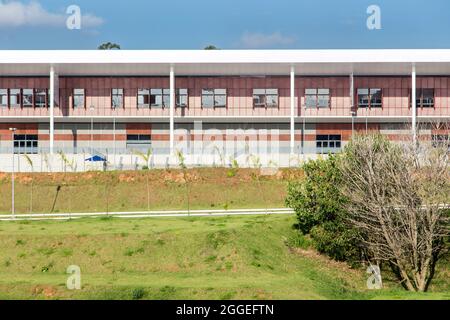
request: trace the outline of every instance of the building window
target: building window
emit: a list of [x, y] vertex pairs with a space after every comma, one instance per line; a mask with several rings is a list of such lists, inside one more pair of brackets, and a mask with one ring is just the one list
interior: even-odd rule
[[14, 153], [19, 154], [37, 154], [38, 152], [38, 135], [31, 135], [25, 134], [27, 135], [19, 134], [14, 134], [14, 139], [13, 143], [14, 149]]
[[112, 107], [113, 109], [123, 107], [123, 89], [119, 88], [113, 88], [111, 94], [111, 99]]
[[85, 105], [85, 90], [83, 89], [74, 89], [73, 92], [73, 107], [76, 108], [84, 107]]
[[8, 105], [8, 89], [0, 89], [0, 106], [3, 107], [7, 107]]
[[162, 101], [163, 107], [170, 107], [170, 89], [163, 89], [163, 94]]
[[153, 107], [163, 107], [163, 89], [150, 89], [150, 106]]
[[138, 89], [138, 107], [149, 107], [150, 99], [150, 93], [149, 89]]
[[22, 94], [22, 101], [23, 107], [33, 107], [33, 89], [23, 89]]
[[188, 105], [188, 89], [184, 89], [180, 88], [181, 89], [176, 89], [176, 106], [179, 107], [187, 107]]
[[128, 136], [127, 134], [126, 149], [146, 151], [151, 147], [151, 135], [141, 134], [130, 134]]
[[359, 88], [361, 89], [357, 89], [358, 101], [358, 107], [363, 108], [373, 108], [382, 107], [382, 89], [366, 88]]
[[20, 89], [10, 89], [9, 98], [9, 106], [12, 107], [16, 107], [20, 106]]
[[46, 107], [47, 105], [46, 99], [47, 97], [47, 90], [45, 89], [36, 89], [35, 92], [35, 106], [38, 107]]
[[202, 89], [202, 107], [208, 108], [213, 107], [226, 107], [226, 100], [227, 96], [226, 93], [226, 89]]
[[316, 147], [317, 153], [322, 154], [335, 153], [340, 151], [341, 149], [341, 135], [316, 135]]
[[326, 108], [330, 106], [330, 89], [323, 88], [321, 89], [305, 89], [305, 107], [308, 108]]
[[433, 108], [434, 106], [434, 89], [417, 89], [416, 92], [416, 108]]
[[278, 107], [278, 89], [253, 89], [253, 106], [256, 107], [263, 107], [267, 108], [268, 107], [274, 107], [274, 108]]

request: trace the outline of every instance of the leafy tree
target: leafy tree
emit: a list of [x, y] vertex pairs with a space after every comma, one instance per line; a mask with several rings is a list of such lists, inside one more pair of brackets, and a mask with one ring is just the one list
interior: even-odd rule
[[219, 50], [219, 48], [218, 48], [214, 45], [208, 45], [203, 49], [206, 50]]
[[294, 209], [297, 215], [298, 229], [304, 234], [309, 234], [313, 241], [315, 248], [320, 252], [324, 253], [337, 260], [346, 260], [350, 262], [356, 262], [360, 258], [360, 253], [356, 238], [355, 230], [349, 228], [344, 222], [345, 208], [344, 206], [347, 200], [340, 191], [340, 186], [342, 178], [337, 164], [339, 159], [331, 155], [326, 159], [319, 159], [314, 161], [310, 161], [302, 166], [305, 176], [303, 180], [290, 183], [288, 187], [288, 195], [286, 199], [286, 205]]
[[104, 43], [103, 43], [99, 46], [98, 47], [99, 50], [107, 50], [118, 49], [120, 50], [121, 48], [119, 44], [108, 42]]

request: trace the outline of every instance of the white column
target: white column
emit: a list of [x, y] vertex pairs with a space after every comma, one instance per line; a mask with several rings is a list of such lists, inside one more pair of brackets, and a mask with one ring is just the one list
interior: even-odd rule
[[354, 76], [353, 71], [350, 75], [350, 86], [349, 91], [351, 111], [354, 111], [354, 80]]
[[295, 67], [291, 65], [290, 76], [290, 150], [291, 154], [294, 154], [295, 148]]
[[416, 140], [416, 111], [417, 113], [416, 104], [416, 67], [414, 63], [412, 66], [412, 74], [411, 72], [412, 80], [412, 84], [411, 97], [412, 101], [411, 105], [412, 111], [412, 131], [413, 141], [415, 144]]
[[350, 105], [350, 109], [352, 125], [352, 139], [354, 135], [354, 122], [356, 113], [355, 109], [354, 98], [354, 76], [353, 71], [350, 75], [349, 81], [350, 83], [349, 89]]
[[174, 68], [172, 64], [170, 67], [170, 130], [170, 154], [173, 155], [174, 153], [174, 119], [175, 99], [175, 85]]
[[49, 146], [50, 154], [52, 155], [54, 151], [54, 114], [55, 92], [55, 74], [53, 66], [51, 66], [50, 71], [50, 95], [49, 112], [50, 116], [49, 133]]

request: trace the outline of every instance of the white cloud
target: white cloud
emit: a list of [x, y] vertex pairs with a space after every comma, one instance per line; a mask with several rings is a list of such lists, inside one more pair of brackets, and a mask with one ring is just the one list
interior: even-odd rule
[[267, 48], [284, 46], [289, 45], [294, 43], [296, 39], [294, 37], [282, 35], [280, 32], [275, 32], [270, 34], [256, 33], [251, 33], [246, 31], [242, 35], [239, 42], [239, 46], [246, 48]]
[[[17, 27], [29, 26], [36, 27], [40, 26], [55, 27], [65, 27], [65, 22], [69, 15], [62, 13], [52, 13], [43, 8], [38, 2], [34, 1], [25, 4], [19, 1], [10, 1], [6, 2], [0, 1], [0, 28]], [[100, 26], [105, 21], [101, 18], [91, 14], [86, 14], [81, 16], [81, 28], [90, 28]]]

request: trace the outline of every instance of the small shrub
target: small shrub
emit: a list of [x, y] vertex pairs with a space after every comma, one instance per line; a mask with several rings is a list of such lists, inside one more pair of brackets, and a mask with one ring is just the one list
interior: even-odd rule
[[136, 249], [129, 248], [125, 251], [124, 255], [127, 256], [133, 256], [135, 254], [141, 254], [145, 252], [143, 251], [145, 251], [143, 247], [140, 247]]
[[9, 267], [11, 264], [11, 259], [6, 259], [4, 262], [5, 267]]
[[46, 272], [50, 271], [51, 268], [53, 268], [54, 264], [55, 263], [51, 262], [50, 263], [42, 267], [41, 270], [42, 273], [46, 273]]
[[212, 255], [208, 256], [205, 260], [205, 262], [212, 262], [216, 261], [217, 257], [216, 255]]
[[73, 252], [73, 250], [68, 248], [64, 249], [62, 249], [61, 254], [63, 257], [67, 257], [72, 256]]
[[231, 168], [233, 169], [229, 169], [227, 172], [227, 177], [232, 178], [230, 177], [234, 177], [236, 175], [237, 171], [235, 168]]
[[135, 300], [139, 300], [143, 298], [144, 297], [146, 293], [144, 289], [142, 288], [136, 288], [132, 290], [132, 299]]
[[16, 241], [16, 246], [23, 245], [27, 244], [26, 243], [26, 241], [19, 239]]
[[289, 236], [289, 237], [285, 238], [285, 244], [290, 248], [296, 248], [307, 249], [314, 245], [310, 237], [299, 232], [296, 232]]

